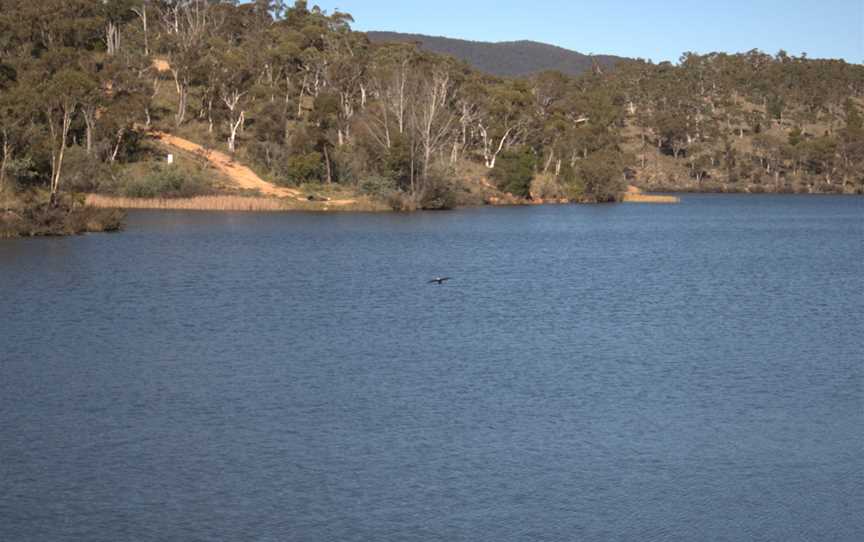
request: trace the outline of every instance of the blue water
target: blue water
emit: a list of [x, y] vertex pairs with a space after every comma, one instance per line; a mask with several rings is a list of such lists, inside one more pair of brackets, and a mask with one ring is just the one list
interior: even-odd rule
[[[0, 242], [0, 541], [266, 541], [861, 540], [864, 532], [864, 198], [779, 196], [691, 196], [678, 206], [588, 206], [488, 209], [413, 215], [279, 215], [137, 212], [124, 234]], [[455, 278], [442, 287], [425, 284], [437, 274]]]

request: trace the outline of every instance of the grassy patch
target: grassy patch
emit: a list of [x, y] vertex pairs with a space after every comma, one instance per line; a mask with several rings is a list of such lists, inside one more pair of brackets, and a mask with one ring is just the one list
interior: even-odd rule
[[111, 183], [101, 188], [100, 192], [115, 196], [131, 198], [186, 198], [213, 194], [217, 191], [214, 181], [214, 175], [204, 167], [191, 161], [179, 161], [174, 164], [169, 164], [162, 162], [152, 162], [140, 163], [127, 167], [118, 175], [114, 177]]

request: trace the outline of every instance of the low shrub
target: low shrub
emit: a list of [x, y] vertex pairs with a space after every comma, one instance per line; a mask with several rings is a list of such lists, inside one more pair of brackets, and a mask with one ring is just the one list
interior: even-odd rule
[[574, 180], [569, 187], [570, 197], [578, 201], [600, 203], [617, 201], [626, 189], [626, 184], [624, 174], [624, 166], [619, 154], [611, 150], [602, 150], [592, 154], [586, 159], [580, 160], [575, 170]]
[[536, 158], [530, 149], [525, 149], [506, 151], [499, 156], [495, 167], [490, 174], [499, 190], [521, 197], [530, 197], [531, 184], [535, 173]]
[[398, 184], [396, 180], [391, 178], [379, 175], [371, 175], [360, 182], [359, 187], [360, 193], [382, 201], [386, 201], [393, 197], [398, 190]]
[[418, 202], [421, 209], [426, 210], [449, 210], [457, 207], [457, 198], [453, 183], [445, 178], [438, 176], [430, 176], [426, 181]]
[[541, 174], [533, 179], [530, 190], [532, 197], [539, 198], [545, 200], [553, 200], [563, 198], [565, 194], [560, 181], [553, 174]]
[[186, 198], [212, 194], [214, 190], [201, 171], [168, 164], [154, 163], [149, 165], [147, 171], [142, 175], [128, 175], [116, 179], [116, 184], [110, 192], [116, 195], [134, 198]]
[[64, 188], [73, 192], [97, 192], [112, 184], [117, 172], [111, 165], [101, 161], [93, 154], [88, 155], [85, 149], [79, 146], [73, 146], [67, 149], [62, 170], [63, 176], [62, 180]]
[[280, 166], [276, 173], [277, 175], [277, 183], [286, 186], [297, 186], [304, 183], [322, 180], [324, 171], [324, 164], [322, 154], [315, 152], [305, 154], [292, 156], [286, 160], [284, 167]]

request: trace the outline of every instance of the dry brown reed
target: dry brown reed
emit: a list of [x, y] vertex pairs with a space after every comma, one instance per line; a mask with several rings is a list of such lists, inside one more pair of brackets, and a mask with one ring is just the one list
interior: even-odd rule
[[322, 200], [310, 201], [281, 198], [228, 195], [203, 196], [188, 198], [135, 198], [108, 196], [89, 193], [86, 197], [86, 204], [96, 208], [213, 211], [238, 212], [282, 212], [295, 211], [318, 212], [383, 212], [392, 210], [386, 204], [364, 197], [348, 200]]
[[624, 194], [622, 201], [626, 203], [642, 203], [665, 204], [676, 204], [681, 202], [680, 198], [675, 196], [661, 195], [654, 195], [639, 193], [634, 193], [632, 192]]
[[88, 194], [86, 200], [86, 205], [99, 208], [140, 209], [180, 210], [256, 212], [283, 212], [291, 209], [283, 201], [275, 198], [237, 196], [225, 195], [170, 199], [156, 198], [133, 198], [108, 196], [93, 194]]

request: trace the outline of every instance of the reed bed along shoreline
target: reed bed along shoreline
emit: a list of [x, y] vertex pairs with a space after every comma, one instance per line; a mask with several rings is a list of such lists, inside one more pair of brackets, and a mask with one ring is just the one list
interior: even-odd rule
[[[276, 212], [309, 211], [379, 212], [386, 209], [371, 202], [359, 201], [346, 205], [335, 202], [331, 204], [325, 201], [305, 202], [265, 197], [228, 195], [202, 196], [187, 198], [135, 198], [87, 194], [85, 203], [91, 207], [104, 209], [213, 211], [236, 212]], [[622, 202], [629, 203], [677, 204], [682, 200], [676, 196], [629, 193], [624, 195]]]
[[642, 203], [665, 204], [676, 204], [681, 202], [680, 198], [676, 196], [664, 195], [655, 195], [639, 193], [627, 193], [622, 197], [622, 202], [627, 203]]
[[298, 211], [321, 212], [380, 212], [388, 209], [381, 204], [362, 198], [358, 200], [304, 201], [266, 197], [226, 195], [202, 196], [187, 198], [134, 198], [87, 194], [85, 204], [97, 208], [134, 210], [167, 210], [216, 211], [233, 212], [285, 212]]
[[214, 196], [203, 196], [188, 198], [137, 198], [119, 197], [90, 194], [86, 197], [86, 205], [98, 208], [180, 210], [221, 211], [256, 212], [282, 212], [290, 210], [282, 201], [272, 198], [222, 195]]

